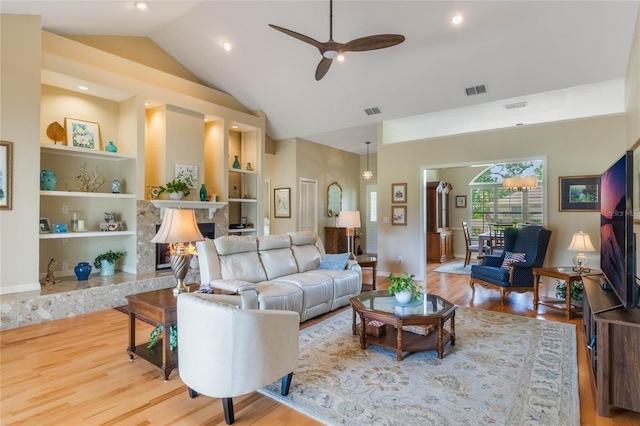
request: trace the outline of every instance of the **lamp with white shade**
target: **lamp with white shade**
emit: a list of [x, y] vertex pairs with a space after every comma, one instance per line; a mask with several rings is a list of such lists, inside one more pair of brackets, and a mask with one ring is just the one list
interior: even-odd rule
[[198, 228], [194, 210], [190, 209], [180, 209], [166, 208], [164, 214], [162, 223], [157, 233], [150, 242], [155, 243], [175, 243], [175, 252], [171, 254], [171, 269], [178, 282], [174, 290], [174, 294], [189, 290], [184, 283], [184, 279], [188, 271], [192, 255], [188, 252], [185, 243], [205, 240]]
[[511, 177], [503, 179], [503, 189], [513, 189], [519, 191], [525, 191], [534, 188], [538, 187], [538, 181], [537, 177], [533, 176], [526, 177]]
[[350, 257], [353, 257], [353, 249], [351, 243], [352, 239], [355, 235], [355, 228], [361, 228], [360, 215], [359, 211], [341, 211], [339, 215], [339, 223], [340, 227], [346, 228], [346, 233], [348, 244], [348, 248], [351, 255]]
[[573, 259], [573, 263], [574, 265], [573, 270], [577, 272], [588, 272], [591, 270], [588, 266], [588, 259], [584, 252], [592, 252], [596, 251], [590, 239], [590, 235], [581, 231], [574, 234], [571, 242], [568, 248], [569, 251], [579, 252]]

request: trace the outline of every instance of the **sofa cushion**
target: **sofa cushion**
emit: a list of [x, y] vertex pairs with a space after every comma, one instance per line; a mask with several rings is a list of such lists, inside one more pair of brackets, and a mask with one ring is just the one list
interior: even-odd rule
[[315, 232], [309, 231], [299, 231], [295, 232], [291, 232], [287, 234], [291, 239], [292, 245], [302, 245], [315, 244], [317, 238]]
[[260, 309], [286, 310], [300, 313], [302, 310], [303, 293], [299, 286], [289, 283], [281, 282], [276, 285], [269, 281], [258, 283], [258, 301]]
[[350, 253], [342, 253], [340, 254], [326, 254], [322, 259], [317, 269], [334, 270], [344, 270], [350, 257]]
[[351, 298], [359, 294], [362, 288], [361, 281], [361, 277], [358, 271], [347, 269], [341, 270], [324, 270], [308, 271], [308, 274], [315, 274], [330, 277], [333, 283], [333, 298], [331, 310], [335, 310], [339, 307], [349, 305]]
[[257, 252], [247, 252], [224, 256], [219, 256], [221, 274], [223, 279], [234, 279], [256, 283], [265, 280], [266, 276]]
[[303, 303], [301, 313], [300, 311], [302, 321], [307, 319], [330, 311], [334, 295], [333, 290], [333, 280], [326, 274], [318, 274], [310, 272], [306, 273], [301, 273], [283, 276], [271, 281], [274, 285], [278, 285], [282, 283], [288, 283], [296, 285], [302, 289], [303, 293]]
[[225, 236], [214, 239], [213, 241], [215, 245], [217, 253], [222, 256], [247, 252], [256, 252], [258, 247], [256, 237], [252, 236]]
[[296, 261], [290, 248], [290, 239], [288, 235], [274, 235], [270, 236], [263, 236], [258, 238], [258, 243], [259, 255], [267, 277], [270, 280], [285, 275], [293, 274], [298, 272]]

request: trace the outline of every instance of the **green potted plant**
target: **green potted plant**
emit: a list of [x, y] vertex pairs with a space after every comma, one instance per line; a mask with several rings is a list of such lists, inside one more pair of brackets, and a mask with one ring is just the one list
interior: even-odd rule
[[[570, 290], [571, 300], [578, 303], [576, 304], [581, 305], [582, 303], [584, 290], [584, 286], [582, 281], [573, 281]], [[560, 299], [566, 299], [566, 295], [567, 285], [564, 280], [556, 280], [556, 286], [555, 288], [556, 292], [556, 296]]]
[[100, 254], [95, 258], [93, 263], [95, 268], [101, 270], [100, 275], [105, 276], [113, 275], [115, 272], [115, 262], [122, 257], [126, 255], [126, 252], [120, 251], [114, 251], [110, 250]]
[[399, 303], [407, 303], [415, 299], [422, 299], [422, 292], [420, 287], [416, 286], [413, 282], [414, 275], [409, 275], [406, 271], [400, 276], [394, 276], [392, 272], [388, 278], [390, 282], [388, 289], [389, 294], [395, 295], [396, 299]]
[[158, 194], [160, 195], [166, 192], [171, 199], [182, 199], [190, 194], [190, 189], [187, 183], [185, 181], [174, 179], [164, 186], [160, 186]]

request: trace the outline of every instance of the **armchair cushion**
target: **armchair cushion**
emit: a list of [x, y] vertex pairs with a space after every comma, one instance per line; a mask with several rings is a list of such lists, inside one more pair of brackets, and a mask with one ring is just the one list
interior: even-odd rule
[[504, 252], [504, 259], [501, 266], [504, 269], [510, 269], [510, 266], [512, 263], [521, 262], [525, 260], [525, 253], [513, 253], [509, 251], [505, 251], [507, 252]]
[[318, 269], [333, 270], [344, 270], [350, 257], [350, 253], [343, 253], [339, 254], [327, 254], [323, 257]]

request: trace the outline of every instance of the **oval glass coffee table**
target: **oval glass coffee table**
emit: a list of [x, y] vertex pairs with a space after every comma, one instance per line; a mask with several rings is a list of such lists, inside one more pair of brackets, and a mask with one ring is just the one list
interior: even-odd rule
[[[359, 335], [361, 349], [365, 349], [367, 343], [373, 344], [396, 350], [396, 358], [400, 361], [407, 355], [414, 352], [436, 350], [439, 358], [443, 358], [444, 347], [448, 342], [455, 346], [455, 311], [457, 307], [448, 301], [438, 296], [429, 294], [425, 295], [424, 300], [414, 301], [404, 304], [398, 303], [395, 298], [386, 291], [373, 291], [363, 293], [350, 299], [353, 312], [353, 321], [352, 330], [354, 335]], [[446, 321], [450, 324], [449, 331], [445, 330]], [[356, 325], [356, 313], [361, 321]]]

